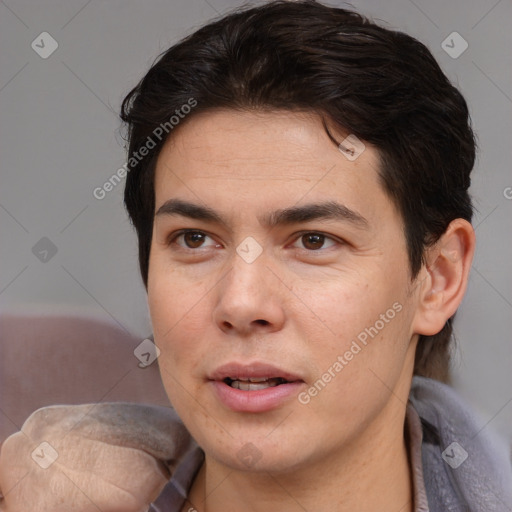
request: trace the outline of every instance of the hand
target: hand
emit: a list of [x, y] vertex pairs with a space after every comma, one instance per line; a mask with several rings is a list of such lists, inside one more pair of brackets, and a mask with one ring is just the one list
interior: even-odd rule
[[21, 431], [9, 437], [2, 445], [0, 456], [0, 511], [5, 512], [124, 512], [145, 512], [163, 489], [183, 453], [190, 447], [191, 438], [173, 410], [161, 407], [123, 403], [107, 403], [75, 406], [55, 406], [39, 409], [28, 418]]

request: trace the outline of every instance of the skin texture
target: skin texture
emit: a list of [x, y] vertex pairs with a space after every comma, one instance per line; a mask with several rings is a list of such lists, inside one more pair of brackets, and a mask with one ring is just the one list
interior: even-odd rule
[[[216, 110], [195, 115], [177, 128], [159, 156], [155, 177], [156, 212], [169, 199], [179, 199], [215, 210], [223, 222], [214, 222], [178, 215], [156, 214], [149, 268], [148, 299], [163, 382], [175, 409], [207, 456], [195, 481], [186, 511], [193, 507], [200, 511], [279, 510], [412, 511], [413, 498], [403, 427], [418, 335], [438, 332], [457, 307], [464, 293], [474, 245], [472, 226], [459, 219], [452, 223], [444, 237], [427, 254], [426, 263], [415, 280], [411, 279], [401, 216], [378, 181], [379, 154], [369, 143], [357, 159], [350, 161], [329, 139], [318, 116], [306, 113]], [[308, 403], [300, 403], [296, 394], [271, 411], [256, 413], [234, 412], [219, 401], [207, 376], [228, 361], [244, 364], [267, 363], [300, 376], [303, 394], [351, 348], [353, 341], [370, 326], [377, 326], [377, 334], [350, 359]], [[259, 221], [268, 212], [335, 200], [366, 219], [363, 225], [342, 219], [321, 219], [271, 227]], [[263, 250], [250, 264], [235, 250], [250, 236]], [[253, 457], [250, 468], [239, 455], [250, 442]], [[197, 230], [206, 236], [178, 236], [181, 229]], [[349, 134], [333, 131], [340, 141]], [[395, 305], [395, 316], [385, 313]], [[307, 233], [327, 236], [314, 239]]]

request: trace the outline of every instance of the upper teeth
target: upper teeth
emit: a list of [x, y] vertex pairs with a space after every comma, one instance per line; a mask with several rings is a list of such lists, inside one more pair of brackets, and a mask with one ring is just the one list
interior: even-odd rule
[[281, 378], [252, 378], [228, 379], [228, 384], [232, 387], [236, 389], [244, 390], [248, 391], [265, 389], [269, 387], [274, 387], [285, 381]]

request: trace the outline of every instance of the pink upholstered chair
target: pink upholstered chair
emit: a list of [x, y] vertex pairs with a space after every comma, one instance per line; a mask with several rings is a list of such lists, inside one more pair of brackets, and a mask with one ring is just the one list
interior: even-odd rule
[[0, 317], [0, 443], [9, 435], [19, 429], [27, 417], [38, 408], [54, 404], [72, 404], [115, 401], [140, 402], [168, 406], [169, 403], [161, 382], [156, 362], [145, 368], [139, 367], [139, 361], [134, 355], [134, 349], [141, 343], [142, 339], [129, 335], [116, 324], [86, 316], [5, 314]]

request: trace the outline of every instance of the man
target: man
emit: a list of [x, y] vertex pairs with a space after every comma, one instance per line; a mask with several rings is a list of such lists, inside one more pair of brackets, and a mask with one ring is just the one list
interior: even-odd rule
[[[379, 511], [512, 510], [510, 463], [449, 388], [427, 377], [446, 378], [452, 320], [465, 292], [475, 244], [468, 190], [476, 151], [466, 103], [422, 44], [406, 35], [381, 28], [355, 13], [310, 2], [277, 2], [242, 10], [204, 27], [165, 52], [123, 103], [122, 117], [129, 127], [129, 154], [125, 204], [138, 234], [140, 270], [146, 287], [162, 379], [179, 419], [162, 409], [123, 405], [43, 409], [28, 420], [24, 433], [7, 442], [2, 454], [5, 488], [16, 489], [5, 496], [4, 510], [16, 510], [15, 503], [38, 503], [42, 510], [144, 510], [167, 511], [228, 511], [251, 510]], [[60, 435], [68, 440], [59, 447], [59, 460], [45, 474], [30, 467], [28, 479], [22, 478], [34, 443], [47, 439], [58, 445]]]

